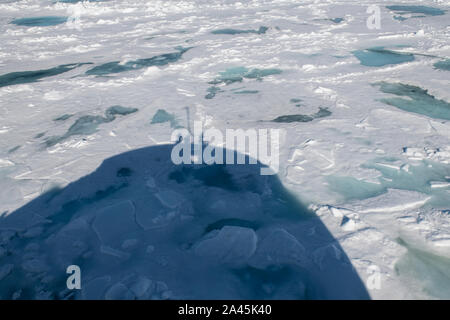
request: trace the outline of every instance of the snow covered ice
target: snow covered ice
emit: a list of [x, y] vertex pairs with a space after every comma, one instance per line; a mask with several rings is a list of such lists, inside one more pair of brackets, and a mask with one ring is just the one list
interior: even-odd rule
[[[371, 299], [450, 299], [450, 52], [449, 5], [447, 1], [325, 1], [259, 0], [119, 1], [20, 0], [0, 2], [0, 298], [5, 299]], [[254, 165], [174, 165], [170, 159], [173, 130], [190, 127], [197, 120], [207, 129], [280, 129], [280, 167], [277, 176], [260, 176], [261, 161]], [[68, 265], [78, 265], [81, 270], [81, 290], [71, 290], [66, 287]], [[375, 5], [380, 9], [380, 29], [369, 29], [367, 7]], [[373, 269], [378, 273], [380, 285], [372, 285]]]

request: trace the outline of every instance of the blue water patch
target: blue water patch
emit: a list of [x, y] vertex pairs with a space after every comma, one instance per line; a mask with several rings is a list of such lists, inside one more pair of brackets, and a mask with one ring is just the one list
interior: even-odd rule
[[[431, 7], [418, 5], [392, 5], [390, 6], [386, 6], [386, 8], [394, 12], [399, 15], [414, 14], [421, 14], [431, 16], [445, 15], [445, 11], [438, 8]], [[423, 16], [414, 16], [417, 17], [425, 17]]]
[[408, 98], [406, 99], [394, 97], [381, 99], [380, 101], [389, 105], [394, 106], [402, 110], [428, 116], [432, 118], [450, 120], [450, 103], [443, 100], [436, 99], [434, 96], [429, 94], [428, 91], [419, 87], [400, 83], [395, 83], [379, 82], [372, 85], [379, 86], [382, 92], [400, 96]]
[[74, 115], [72, 114], [64, 114], [52, 120], [57, 121], [64, 121], [72, 117]]
[[92, 134], [96, 132], [99, 125], [110, 122], [114, 121], [118, 115], [122, 115], [122, 116], [137, 112], [139, 110], [135, 108], [128, 108], [116, 105], [108, 108], [105, 112], [105, 116], [98, 116], [88, 115], [82, 116], [76, 120], [64, 135], [58, 136], [54, 136], [50, 137], [45, 140], [45, 145], [49, 147], [53, 146], [67, 139], [72, 136], [79, 135], [87, 135]]
[[405, 276], [411, 279], [415, 279], [421, 283], [424, 291], [430, 295], [440, 299], [450, 299], [450, 259], [447, 257], [435, 254], [431, 252], [418, 249], [414, 247], [401, 238], [396, 241], [408, 250], [406, 254], [401, 257], [395, 264], [395, 270], [398, 276], [402, 277]]
[[444, 60], [437, 62], [433, 65], [434, 67], [434, 68], [447, 71], [450, 71], [450, 59], [446, 59], [448, 60]]
[[[239, 66], [241, 67], [235, 67], [229, 68], [222, 72], [219, 72], [219, 76], [208, 83], [214, 85], [207, 89], [207, 94], [205, 95], [205, 99], [211, 99], [215, 97], [218, 92], [224, 92], [217, 85], [222, 84], [229, 85], [237, 82], [241, 82], [245, 79], [255, 79], [261, 81], [265, 77], [272, 75], [282, 74], [282, 70], [273, 68], [263, 69], [253, 68], [255, 69], [249, 69], [245, 67]], [[242, 94], [256, 93], [259, 91], [253, 90], [246, 90], [239, 92], [233, 92], [237, 94], [241, 93]]]
[[214, 34], [224, 34], [228, 35], [245, 34], [265, 34], [268, 29], [268, 27], [262, 26], [257, 30], [247, 29], [248, 30], [232, 29], [231, 28], [221, 29], [215, 30], [210, 33]]
[[292, 98], [291, 100], [290, 98], [290, 103], [296, 104], [294, 105], [297, 107], [301, 107], [302, 105], [303, 100], [298, 98]]
[[330, 21], [332, 21], [334, 23], [338, 24], [342, 22], [343, 21], [345, 20], [342, 18], [331, 18]]
[[408, 19], [402, 16], [394, 16], [393, 18], [396, 20], [400, 21], [404, 21]]
[[23, 18], [15, 19], [10, 23], [20, 26], [53, 26], [61, 24], [67, 22], [67, 17], [61, 16], [43, 16], [41, 17], [35, 17]]
[[220, 87], [211, 86], [213, 87], [209, 87], [207, 90], [208, 93], [205, 95], [205, 99], [210, 99], [214, 98], [217, 93], [222, 92], [224, 91], [219, 88]]
[[400, 53], [380, 47], [376, 47], [374, 48], [369, 48], [369, 49], [353, 51], [354, 56], [360, 61], [361, 65], [373, 67], [379, 67], [392, 64], [398, 64], [412, 61], [415, 59], [413, 54], [407, 53]]
[[177, 128], [179, 127], [176, 120], [175, 115], [172, 114], [162, 109], [158, 109], [151, 121], [151, 125], [152, 124], [164, 123], [169, 122], [171, 127], [173, 128]]
[[329, 109], [319, 107], [319, 111], [313, 114], [309, 115], [300, 114], [290, 115], [286, 115], [280, 116], [272, 120], [274, 122], [282, 123], [303, 122], [309, 122], [314, 120], [315, 119], [326, 117], [330, 116], [333, 113], [328, 110]]
[[257, 90], [242, 90], [240, 91], [235, 91], [232, 93], [237, 94], [256, 94], [260, 92]]
[[16, 146], [8, 150], [8, 153], [12, 153], [16, 151], [20, 148], [22, 147], [19, 145], [17, 146]]
[[408, 166], [408, 170], [402, 170], [405, 164], [394, 158], [381, 157], [373, 159], [361, 165], [363, 169], [377, 170], [381, 175], [376, 183], [362, 180], [347, 176], [328, 176], [327, 181], [331, 190], [341, 195], [346, 200], [350, 200], [357, 199], [361, 200], [377, 196], [385, 193], [390, 189], [395, 189], [413, 191], [423, 193], [431, 196], [428, 204], [437, 208], [448, 206], [448, 188], [432, 188], [431, 182], [450, 182], [450, 166], [427, 160]]
[[186, 52], [192, 48], [177, 48], [178, 52], [168, 53], [164, 54], [155, 56], [150, 58], [134, 60], [135, 61], [129, 61], [125, 63], [121, 63], [120, 61], [115, 61], [103, 64], [95, 67], [91, 69], [86, 72], [87, 75], [91, 75], [102, 76], [134, 70], [138, 70], [144, 68], [152, 66], [163, 66], [172, 63], [177, 62], [182, 56]]
[[329, 176], [326, 178], [329, 188], [333, 191], [340, 194], [345, 200], [364, 199], [380, 195], [386, 191], [385, 187], [380, 184], [368, 182], [361, 180], [348, 176]]
[[234, 68], [229, 68], [222, 72], [219, 72], [219, 77], [212, 81], [211, 84], [218, 84], [222, 83], [228, 85], [237, 82], [242, 82], [244, 78], [251, 79], [256, 79], [261, 80], [262, 78], [267, 76], [281, 74], [283, 70], [271, 68], [267, 69], [249, 69], [245, 67], [232, 67]]
[[12, 85], [22, 84], [36, 82], [43, 78], [58, 75], [72, 70], [78, 67], [87, 64], [91, 63], [79, 63], [77, 64], [71, 64], [61, 65], [53, 68], [41, 70], [30, 71], [14, 72], [6, 74], [0, 76], [0, 87]]
[[125, 116], [126, 115], [137, 112], [139, 110], [136, 108], [132, 108], [124, 107], [119, 105], [115, 105], [110, 107], [105, 111], [105, 118], [111, 121], [115, 120], [116, 116], [119, 115]]

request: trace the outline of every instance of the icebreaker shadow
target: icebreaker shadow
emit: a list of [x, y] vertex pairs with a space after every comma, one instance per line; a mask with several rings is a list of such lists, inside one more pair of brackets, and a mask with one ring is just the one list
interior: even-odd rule
[[[342, 248], [319, 219], [283, 187], [277, 176], [260, 176], [261, 165], [173, 165], [170, 156], [173, 145], [159, 145], [131, 151], [106, 159], [97, 170], [62, 189], [47, 192], [14, 212], [0, 218], [0, 244], [3, 254], [0, 270], [0, 295], [2, 299], [152, 299], [368, 299], [369, 295]], [[74, 264], [81, 268], [81, 290], [66, 289], [66, 267]]]

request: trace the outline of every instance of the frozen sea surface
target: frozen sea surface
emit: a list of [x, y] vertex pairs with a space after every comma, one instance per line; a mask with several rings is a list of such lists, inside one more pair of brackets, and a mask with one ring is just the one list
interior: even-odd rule
[[[449, 5], [444, 1], [327, 1], [165, 1], [79, 1], [22, 0], [0, 2], [0, 298], [119, 299], [232, 298], [300, 299], [317, 298], [391, 299], [410, 298], [449, 298], [450, 218], [450, 78]], [[204, 129], [280, 129], [280, 167], [277, 176], [264, 177], [255, 173], [266, 164], [239, 166], [175, 166], [168, 160], [172, 131], [181, 128], [192, 130], [194, 121], [202, 121]], [[67, 290], [65, 268], [74, 263], [82, 269], [82, 291]], [[379, 5], [381, 17], [380, 29], [368, 29], [368, 6]], [[378, 272], [379, 286], [371, 282], [373, 269]]]

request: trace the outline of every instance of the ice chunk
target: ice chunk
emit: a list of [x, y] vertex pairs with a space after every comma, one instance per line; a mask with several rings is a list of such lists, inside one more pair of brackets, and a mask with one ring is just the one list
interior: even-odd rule
[[160, 201], [163, 205], [169, 208], [173, 209], [179, 206], [183, 201], [183, 196], [180, 194], [171, 190], [164, 190], [155, 194], [155, 195]]
[[207, 234], [200, 242], [196, 244], [194, 250], [197, 255], [210, 259], [219, 263], [238, 265], [245, 263], [248, 259], [256, 250], [257, 238], [256, 234], [252, 229], [234, 226], [226, 226], [219, 230], [215, 230]]
[[109, 276], [106, 276], [102, 277], [96, 278], [89, 282], [84, 286], [82, 286], [82, 295], [83, 299], [92, 300], [94, 300], [103, 299], [106, 289], [109, 284], [111, 280]]
[[142, 297], [152, 288], [153, 282], [149, 279], [145, 277], [141, 276], [139, 276], [130, 287], [130, 291], [138, 298]]
[[118, 283], [114, 285], [106, 292], [105, 297], [106, 300], [131, 300], [135, 298], [134, 294], [123, 284], [119, 282], [120, 283]]
[[276, 229], [259, 242], [256, 252], [250, 261], [251, 265], [258, 268], [266, 268], [270, 266], [279, 266], [292, 264], [304, 267], [308, 266], [310, 262], [307, 252], [303, 245], [292, 235], [283, 229]]
[[139, 230], [135, 222], [134, 205], [129, 201], [124, 201], [102, 209], [98, 212], [93, 223], [93, 228], [104, 245], [115, 247], [119, 247], [125, 240], [129, 239], [130, 235], [134, 234]]

